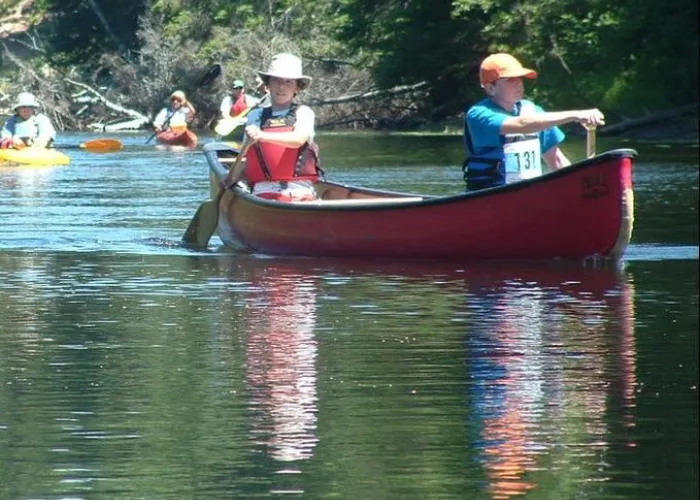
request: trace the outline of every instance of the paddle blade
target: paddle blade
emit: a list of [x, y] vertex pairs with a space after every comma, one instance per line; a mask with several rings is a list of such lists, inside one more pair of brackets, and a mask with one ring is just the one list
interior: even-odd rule
[[97, 152], [104, 152], [117, 151], [123, 149], [123, 145], [120, 140], [112, 139], [96, 139], [81, 143], [80, 148], [90, 151]]
[[219, 210], [218, 203], [221, 197], [217, 196], [216, 200], [209, 200], [201, 204], [190, 223], [183, 236], [182, 241], [189, 246], [200, 248], [206, 248], [218, 225]]
[[221, 73], [222, 69], [220, 64], [213, 64], [203, 76], [198, 83], [198, 87], [206, 86], [211, 83], [219, 77]]
[[216, 134], [223, 137], [227, 136], [233, 132], [237, 128], [246, 124], [247, 122], [247, 118], [235, 118], [224, 118], [219, 120], [216, 125], [214, 130]]

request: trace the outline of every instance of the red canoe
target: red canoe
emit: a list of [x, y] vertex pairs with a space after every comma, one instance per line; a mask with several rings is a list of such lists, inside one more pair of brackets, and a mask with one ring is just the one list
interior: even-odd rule
[[[447, 196], [433, 196], [382, 191], [321, 181], [317, 186], [320, 200], [308, 202], [278, 202], [259, 198], [238, 187], [227, 191], [221, 200], [217, 231], [223, 242], [235, 248], [275, 255], [363, 257], [479, 259], [583, 259], [591, 257], [620, 259], [630, 240], [633, 223], [632, 165], [637, 153], [630, 149], [618, 149], [603, 153], [540, 177], [490, 189]], [[236, 152], [222, 143], [209, 143], [203, 148], [211, 170], [212, 194], [216, 192]]]
[[197, 147], [198, 138], [196, 134], [187, 128], [179, 127], [177, 128], [172, 128], [156, 134], [156, 139], [159, 143], [169, 145], [189, 147]]

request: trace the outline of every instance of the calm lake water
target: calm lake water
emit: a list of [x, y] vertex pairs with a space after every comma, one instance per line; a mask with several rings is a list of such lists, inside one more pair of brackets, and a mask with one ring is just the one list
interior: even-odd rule
[[[634, 170], [636, 217], [632, 246], [617, 267], [551, 262], [528, 263], [429, 262], [280, 258], [230, 253], [215, 237], [208, 251], [182, 249], [179, 240], [200, 203], [208, 198], [207, 166], [201, 152], [168, 152], [144, 145], [147, 134], [121, 136], [127, 147], [119, 153], [99, 154], [80, 151], [76, 145], [92, 136], [74, 134], [60, 138], [73, 160], [68, 167], [0, 169], [0, 499], [244, 499], [267, 498], [352, 499], [600, 499], [698, 499], [698, 147], [599, 140], [598, 148], [634, 147], [640, 154]], [[333, 181], [442, 195], [462, 190], [459, 137], [320, 135], [324, 167]], [[583, 156], [584, 145], [573, 140], [565, 150], [574, 159]]]

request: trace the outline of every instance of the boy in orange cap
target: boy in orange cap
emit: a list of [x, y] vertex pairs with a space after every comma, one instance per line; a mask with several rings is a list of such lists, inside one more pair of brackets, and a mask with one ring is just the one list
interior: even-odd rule
[[523, 78], [535, 79], [538, 72], [524, 67], [514, 56], [504, 53], [489, 55], [480, 65], [480, 84], [488, 96], [466, 110], [464, 136], [467, 158], [463, 165], [468, 191], [496, 186], [519, 180], [532, 178], [542, 174], [542, 159], [552, 170], [567, 166], [571, 163], [558, 146], [566, 136], [557, 126], [576, 121], [586, 127], [604, 124], [604, 116], [598, 109], [576, 110], [556, 112], [546, 112], [539, 106], [524, 98]]

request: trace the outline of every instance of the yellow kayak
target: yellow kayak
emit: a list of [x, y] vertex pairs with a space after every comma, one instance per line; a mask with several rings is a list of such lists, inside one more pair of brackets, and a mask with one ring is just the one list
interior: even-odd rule
[[0, 163], [7, 163], [29, 165], [68, 165], [71, 159], [65, 154], [57, 150], [37, 147], [28, 147], [21, 149], [0, 149]]

